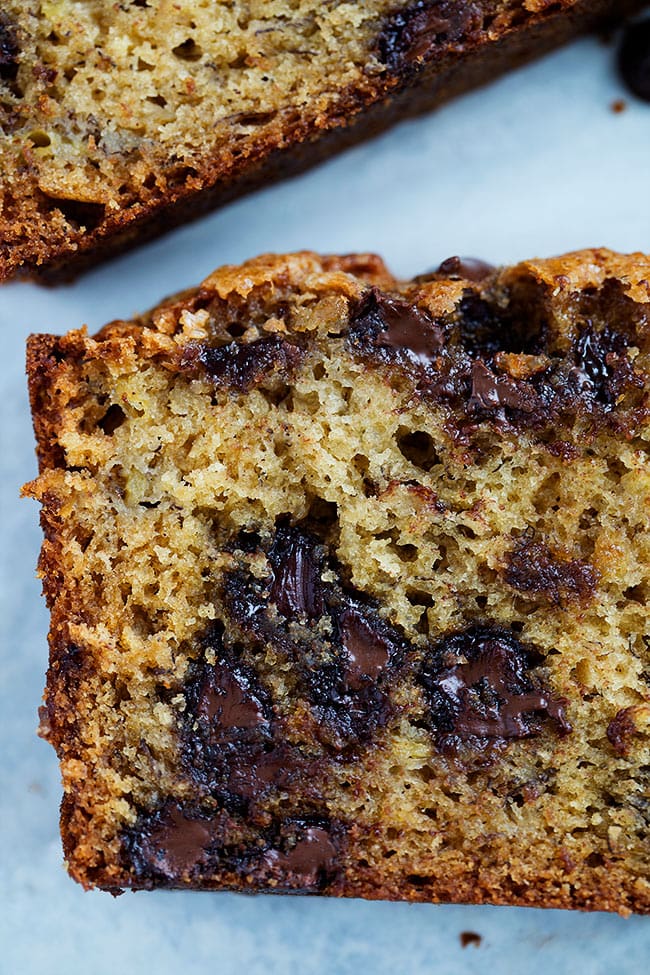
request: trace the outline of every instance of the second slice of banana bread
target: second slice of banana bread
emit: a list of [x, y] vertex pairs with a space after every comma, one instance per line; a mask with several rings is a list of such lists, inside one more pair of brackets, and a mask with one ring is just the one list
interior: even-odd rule
[[[358, 138], [390, 120], [442, 100], [575, 35], [640, 7], [644, 0], [436, 0], [337, 2], [273, 0], [198, 3], [193, 0], [133, 0], [129, 2], [4, 0], [0, 20], [0, 280], [20, 270], [79, 263], [185, 219], [253, 185], [315, 160], [317, 154], [308, 144], [359, 119]], [[343, 137], [319, 144], [318, 155], [330, 152], [343, 143]]]

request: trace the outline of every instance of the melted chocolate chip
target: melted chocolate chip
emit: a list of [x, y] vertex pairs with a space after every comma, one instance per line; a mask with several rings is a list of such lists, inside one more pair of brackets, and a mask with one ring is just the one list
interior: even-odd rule
[[271, 876], [283, 886], [292, 889], [305, 889], [323, 885], [333, 874], [338, 854], [330, 832], [324, 826], [309, 826], [303, 831], [293, 846], [284, 852], [276, 849], [269, 849], [264, 855], [265, 864], [270, 868]]
[[217, 839], [220, 829], [220, 824], [184, 810], [175, 801], [171, 801], [161, 810], [152, 816], [143, 816], [133, 829], [127, 831], [123, 842], [132, 866], [140, 877], [153, 875], [172, 883], [188, 878], [205, 860], [207, 850]]
[[206, 640], [206, 648], [218, 653], [220, 659], [215, 664], [197, 663], [193, 665], [194, 673], [185, 688], [186, 708], [182, 730], [184, 764], [197, 789], [219, 800], [222, 805], [231, 811], [240, 811], [271, 788], [282, 785], [297, 766], [303, 763], [299, 754], [294, 755], [290, 748], [275, 745], [276, 722], [268, 692], [263, 688], [253, 669], [235, 661], [235, 649], [226, 650], [219, 634], [212, 632]]
[[299, 771], [305, 772], [307, 763], [298, 750], [287, 747], [279, 746], [267, 752], [249, 751], [245, 754], [243, 752], [232, 762], [227, 782], [228, 791], [235, 796], [250, 800], [258, 800], [272, 788], [286, 788]]
[[467, 290], [459, 303], [456, 318], [455, 332], [460, 348], [471, 357], [478, 356], [489, 361], [495, 353], [504, 350], [513, 344], [519, 344], [516, 340], [516, 332], [489, 303], [472, 290]]
[[352, 313], [350, 319], [350, 339], [353, 345], [361, 348], [365, 346], [384, 351], [386, 357], [396, 356], [407, 359], [424, 367], [433, 362], [444, 343], [443, 333], [425, 312], [408, 301], [387, 295], [375, 287], [366, 293]]
[[292, 371], [300, 361], [301, 355], [300, 349], [278, 336], [269, 336], [246, 344], [235, 342], [216, 347], [206, 345], [188, 344], [183, 353], [181, 367], [192, 371], [201, 366], [216, 386], [230, 388], [238, 392], [245, 392], [263, 382], [270, 374], [278, 372], [286, 374]]
[[539, 399], [533, 387], [526, 382], [505, 378], [497, 377], [480, 359], [472, 364], [472, 382], [471, 393], [468, 403], [468, 410], [477, 409], [485, 411], [499, 410], [504, 406], [527, 413], [532, 413], [539, 404]]
[[478, 3], [459, 3], [454, 0], [416, 0], [412, 4], [388, 17], [377, 41], [377, 48], [382, 62], [392, 69], [416, 66], [436, 50], [448, 49], [468, 40], [482, 24], [482, 16]]
[[15, 28], [8, 16], [5, 12], [0, 11], [0, 80], [5, 81], [14, 81], [17, 75], [20, 51]]
[[531, 651], [511, 634], [498, 628], [476, 627], [447, 638], [436, 646], [426, 660], [420, 677], [430, 709], [430, 715], [439, 749], [454, 752], [464, 743], [477, 747], [492, 740], [506, 740], [526, 737], [539, 733], [539, 717], [544, 715], [555, 723], [558, 733], [565, 735], [572, 730], [566, 719], [563, 699], [556, 699], [549, 693], [534, 686], [528, 673], [533, 664]]
[[385, 726], [391, 713], [390, 701], [386, 693], [371, 682], [360, 682], [354, 688], [350, 682], [345, 661], [339, 659], [314, 669], [304, 670], [301, 676], [305, 695], [310, 703], [315, 722], [313, 732], [319, 743], [328, 749], [338, 753], [355, 748], [371, 739], [377, 728]]
[[209, 723], [211, 738], [216, 739], [233, 728], [250, 729], [266, 723], [262, 703], [251, 693], [248, 679], [237, 669], [229, 669], [222, 665], [206, 668], [206, 673], [200, 689], [196, 712]]
[[609, 410], [613, 407], [626, 386], [635, 385], [642, 387], [642, 380], [634, 374], [633, 366], [626, 353], [627, 341], [624, 336], [607, 327], [597, 332], [590, 323], [582, 331], [574, 344], [574, 354], [575, 364], [568, 375], [575, 388], [583, 395], [591, 397]]
[[482, 281], [493, 273], [496, 269], [493, 265], [476, 258], [452, 256], [441, 263], [434, 274], [447, 278], [468, 280], [477, 283]]
[[624, 757], [628, 754], [630, 746], [630, 740], [637, 732], [636, 723], [634, 717], [634, 707], [621, 709], [610, 722], [606, 731], [607, 737], [617, 753], [619, 755]]
[[346, 608], [339, 618], [339, 628], [343, 645], [348, 655], [347, 682], [352, 689], [358, 689], [365, 681], [377, 679], [390, 661], [391, 645], [385, 636], [376, 631], [368, 620], [356, 608]]
[[320, 572], [322, 557], [318, 551], [316, 541], [309, 536], [291, 529], [278, 530], [272, 549], [269, 553], [269, 559], [273, 567], [274, 576], [269, 599], [285, 617], [290, 618], [305, 616], [309, 619], [315, 619], [321, 616], [324, 610]]
[[[423, 311], [399, 300], [399, 316], [392, 297], [372, 288], [351, 312], [348, 345], [352, 355], [398, 366], [412, 384], [415, 396], [444, 405], [450, 415], [446, 428], [456, 441], [468, 443], [479, 425], [488, 422], [501, 428], [524, 429], [533, 434], [560, 426], [573, 427], [578, 416], [587, 421], [573, 436], [588, 439], [602, 426], [630, 437], [646, 419], [650, 410], [642, 394], [646, 377], [636, 371], [627, 351], [630, 338], [608, 326], [598, 329], [589, 321], [574, 340], [572, 349], [562, 355], [552, 355], [547, 348], [543, 322], [531, 330], [527, 321], [516, 321], [468, 287], [453, 312], [433, 323]], [[521, 374], [522, 361], [533, 367]]]
[[650, 102], [650, 18], [642, 21], [630, 22], [624, 32], [618, 58], [619, 71], [628, 88], [641, 99]]
[[541, 598], [554, 606], [571, 602], [586, 603], [594, 597], [599, 577], [596, 569], [588, 562], [581, 560], [564, 560], [556, 558], [545, 543], [522, 538], [508, 555], [504, 575], [506, 582], [518, 591], [532, 596]]
[[242, 569], [228, 574], [224, 580], [225, 603], [232, 624], [239, 629], [242, 639], [266, 653], [269, 645], [278, 659], [283, 661], [298, 694], [302, 695], [314, 718], [314, 734], [321, 745], [338, 752], [368, 739], [376, 728], [386, 722], [390, 713], [390, 701], [382, 686], [388, 671], [399, 665], [405, 654], [406, 643], [381, 617], [370, 602], [331, 578], [337, 567], [328, 564], [328, 582], [323, 581], [324, 556], [322, 548], [312, 536], [301, 529], [281, 526], [267, 555], [272, 568], [272, 580], [260, 580]]

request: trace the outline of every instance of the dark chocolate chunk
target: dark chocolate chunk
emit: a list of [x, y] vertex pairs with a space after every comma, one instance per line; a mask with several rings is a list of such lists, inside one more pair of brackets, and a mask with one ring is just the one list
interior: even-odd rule
[[[647, 417], [649, 409], [643, 398], [644, 379], [626, 352], [631, 339], [608, 326], [597, 329], [589, 319], [566, 354], [552, 355], [548, 348], [544, 320], [534, 321], [505, 312], [468, 287], [454, 310], [434, 322], [423, 310], [372, 287], [351, 310], [348, 346], [353, 355], [396, 366], [402, 369], [416, 396], [444, 405], [450, 413], [446, 428], [457, 442], [470, 442], [479, 424], [485, 423], [537, 433], [558, 425], [572, 426], [577, 416], [587, 420], [580, 435], [587, 439], [602, 426], [629, 437]], [[517, 368], [527, 364], [532, 367], [523, 375]]]
[[592, 398], [609, 410], [614, 406], [626, 387], [633, 386], [643, 387], [643, 380], [635, 374], [632, 363], [626, 353], [628, 343], [624, 336], [608, 327], [598, 331], [589, 323], [582, 331], [574, 344], [574, 356], [575, 364], [569, 374], [569, 379], [580, 394]]
[[[390, 713], [390, 701], [382, 686], [387, 672], [400, 664], [406, 653], [406, 643], [393, 628], [383, 620], [370, 602], [349, 589], [344, 589], [341, 581], [323, 581], [324, 549], [310, 534], [297, 527], [280, 526], [267, 554], [273, 577], [262, 581], [243, 569], [228, 573], [224, 580], [225, 605], [232, 623], [250, 644], [264, 651], [270, 645], [286, 670], [288, 678], [309, 706], [315, 719], [314, 734], [321, 745], [338, 752], [368, 739], [376, 728], [386, 722]], [[317, 627], [307, 625], [314, 619], [323, 624]], [[331, 572], [337, 570], [336, 564], [326, 566]]]
[[248, 800], [257, 800], [273, 788], [286, 788], [298, 772], [306, 771], [307, 763], [298, 750], [280, 745], [267, 752], [261, 752], [257, 750], [242, 751], [230, 762], [230, 772], [227, 782], [228, 792]]
[[17, 75], [18, 69], [20, 50], [15, 28], [7, 14], [0, 10], [0, 81], [14, 81]]
[[381, 61], [393, 70], [416, 66], [435, 51], [456, 47], [469, 40], [481, 26], [483, 18], [478, 4], [465, 2], [459, 3], [455, 0], [416, 0], [411, 5], [394, 13], [387, 18], [377, 41], [377, 48]]
[[127, 858], [139, 877], [153, 875], [172, 883], [188, 878], [204, 862], [208, 848], [214, 843], [218, 836], [220, 825], [197, 814], [186, 811], [176, 801], [169, 801], [158, 813], [142, 816], [136, 826], [126, 832], [124, 842]]
[[234, 571], [226, 574], [224, 581], [224, 594], [229, 614], [234, 622], [248, 635], [258, 630], [262, 627], [268, 600], [268, 584], [254, 578], [243, 571]]
[[317, 734], [321, 742], [337, 751], [363, 742], [371, 738], [377, 728], [385, 725], [391, 713], [391, 705], [385, 686], [390, 673], [402, 663], [407, 651], [407, 644], [391, 626], [379, 616], [376, 608], [349, 593], [330, 588], [327, 592], [328, 605], [336, 624], [337, 636], [331, 660], [318, 667], [305, 669], [303, 679], [307, 695], [318, 717]]
[[478, 283], [492, 274], [497, 269], [492, 265], [478, 258], [452, 256], [441, 263], [435, 273], [442, 277], [454, 279], [463, 279]]
[[205, 676], [201, 685], [196, 709], [198, 716], [203, 717], [209, 725], [211, 738], [215, 740], [221, 737], [231, 729], [238, 728], [244, 729], [253, 728], [266, 723], [263, 706], [250, 690], [249, 681], [240, 670], [228, 668], [218, 663], [215, 667], [206, 667]]
[[265, 864], [270, 868], [270, 876], [282, 886], [291, 889], [305, 889], [321, 886], [330, 879], [335, 870], [338, 853], [329, 830], [323, 826], [311, 825], [301, 831], [294, 845], [284, 851], [277, 849], [268, 849], [264, 855]]
[[572, 730], [565, 716], [565, 701], [534, 685], [528, 673], [534, 664], [533, 652], [510, 633], [495, 627], [475, 627], [442, 640], [426, 657], [420, 677], [430, 710], [430, 716], [439, 749], [454, 752], [465, 742], [478, 747], [490, 741], [522, 738], [539, 733], [539, 719], [544, 716], [554, 722], [559, 734], [566, 735]]
[[573, 601], [584, 604], [594, 597], [599, 578], [597, 570], [588, 562], [578, 559], [569, 560], [556, 558], [545, 543], [524, 537], [520, 539], [507, 557], [507, 563], [503, 574], [506, 582], [518, 591], [532, 596], [541, 598], [553, 605], [558, 605]]
[[202, 663], [193, 664], [194, 672], [185, 689], [186, 708], [181, 730], [185, 766], [195, 785], [231, 811], [239, 811], [272, 787], [281, 785], [303, 760], [289, 748], [274, 745], [275, 721], [269, 694], [262, 686], [253, 669], [235, 661], [233, 648], [227, 650], [218, 634], [213, 633], [205, 640], [206, 648], [217, 650], [220, 659], [213, 665]]
[[347, 654], [315, 669], [305, 668], [301, 676], [305, 694], [310, 702], [316, 719], [314, 733], [321, 744], [337, 752], [357, 746], [371, 739], [377, 728], [385, 726], [391, 713], [390, 702], [386, 693], [371, 680], [363, 680], [350, 673]]
[[444, 335], [439, 326], [421, 309], [405, 300], [388, 295], [373, 287], [363, 297], [350, 316], [350, 338], [354, 347], [381, 349], [389, 357], [397, 355], [423, 366], [428, 366], [434, 361], [444, 344]]
[[525, 413], [532, 413], [539, 404], [539, 399], [533, 387], [528, 383], [505, 377], [497, 377], [482, 361], [478, 360], [472, 364], [472, 385], [470, 398], [468, 402], [468, 409], [479, 409], [485, 411], [499, 410], [503, 407], [519, 410]]
[[358, 689], [366, 680], [376, 680], [389, 663], [391, 652], [391, 645], [384, 635], [378, 632], [371, 624], [357, 609], [351, 607], [344, 610], [339, 619], [339, 629], [343, 645], [348, 655], [347, 682], [352, 689]]
[[279, 372], [287, 374], [296, 367], [302, 355], [299, 348], [278, 336], [269, 336], [246, 344], [235, 341], [222, 346], [215, 347], [203, 344], [190, 343], [186, 346], [181, 359], [181, 368], [194, 371], [198, 367], [204, 370], [216, 386], [230, 388], [237, 392], [245, 392], [260, 384], [271, 374]]
[[623, 35], [618, 58], [619, 71], [628, 88], [641, 99], [650, 102], [650, 18], [640, 21], [632, 21], [626, 27]]
[[634, 714], [634, 707], [629, 707], [619, 711], [609, 724], [606, 731], [607, 737], [619, 756], [626, 756], [629, 751], [630, 745], [630, 739], [637, 733], [637, 729]]
[[322, 556], [319, 552], [316, 541], [309, 536], [294, 529], [279, 529], [269, 554], [269, 559], [273, 567], [274, 576], [269, 598], [276, 606], [279, 612], [289, 619], [304, 616], [308, 619], [316, 619], [322, 615], [324, 607], [320, 574], [322, 562]]
[[484, 359], [490, 359], [496, 352], [506, 350], [514, 344], [518, 345], [516, 333], [498, 310], [494, 308], [474, 291], [468, 289], [459, 302], [456, 317], [456, 331], [461, 349], [473, 356], [479, 356]]
[[475, 932], [469, 931], [463, 931], [460, 935], [461, 948], [465, 948], [471, 945], [477, 948], [482, 944], [482, 936]]

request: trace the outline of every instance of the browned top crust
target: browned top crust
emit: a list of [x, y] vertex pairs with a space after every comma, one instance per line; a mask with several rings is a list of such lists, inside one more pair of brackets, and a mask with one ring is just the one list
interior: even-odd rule
[[596, 249], [501, 269], [456, 257], [412, 281], [400, 281], [374, 256], [269, 255], [213, 273], [198, 287], [171, 298], [136, 321], [116, 321], [91, 338], [84, 330], [30, 338], [27, 363], [41, 474], [24, 491], [41, 502], [45, 538], [39, 567], [51, 613], [50, 662], [41, 729], [60, 756], [63, 780], [62, 833], [69, 871], [85, 886], [266, 890], [417, 900], [503, 903], [641, 912], [650, 910], [650, 865], [648, 860], [650, 468], [650, 258]]
[[435, 104], [575, 35], [642, 6], [642, 0], [562, 0], [554, 3], [529, 0], [476, 0], [470, 3], [424, 0], [321, 4], [311, 0], [287, 3], [218, 4], [218, 17], [186, 0], [171, 5], [162, 0], [108, 7], [97, 0], [80, 5], [69, 0], [47, 5], [8, 0], [4, 5], [0, 27], [0, 126], [4, 134], [0, 188], [0, 277], [97, 257], [147, 234], [159, 232], [254, 185], [306, 164], [352, 138], [342, 135], [312, 150], [312, 143], [357, 121], [357, 139], [406, 114]]

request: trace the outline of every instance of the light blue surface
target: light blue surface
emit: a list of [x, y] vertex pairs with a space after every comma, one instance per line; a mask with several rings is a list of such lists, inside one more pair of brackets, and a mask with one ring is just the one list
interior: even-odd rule
[[[263, 251], [311, 248], [323, 251], [377, 250], [397, 273], [411, 276], [456, 253], [480, 256], [499, 263], [591, 245], [650, 250], [650, 107], [629, 101], [627, 111], [615, 115], [609, 106], [624, 94], [612, 70], [613, 50], [597, 41], [584, 41], [421, 120], [410, 122], [300, 178], [259, 193], [56, 291], [16, 284], [0, 290], [2, 470], [0, 485], [3, 525], [1, 606], [0, 729], [1, 738], [0, 975], [52, 975], [210, 972], [216, 975], [264, 975], [268, 973], [408, 975], [504, 972], [642, 975], [649, 970], [650, 919], [510, 909], [417, 906], [303, 899], [176, 893], [125, 895], [84, 894], [64, 874], [56, 824], [60, 789], [54, 752], [34, 735], [45, 667], [47, 617], [34, 571], [40, 540], [35, 503], [18, 500], [19, 485], [35, 475], [32, 436], [23, 376], [24, 339], [30, 331], [62, 331], [86, 322], [92, 330], [114, 317], [125, 317], [194, 282], [222, 263], [236, 262]], [[460, 948], [461, 931], [476, 931], [484, 938], [480, 947]]]

